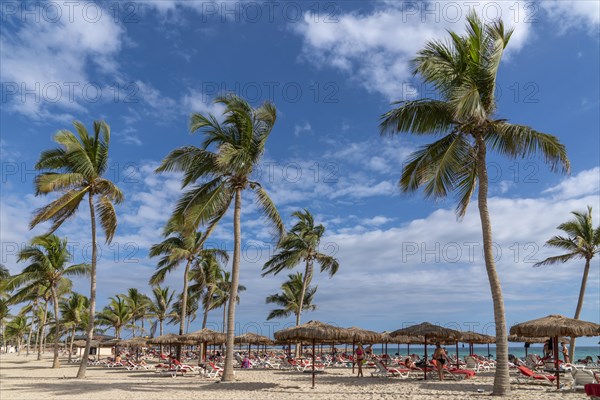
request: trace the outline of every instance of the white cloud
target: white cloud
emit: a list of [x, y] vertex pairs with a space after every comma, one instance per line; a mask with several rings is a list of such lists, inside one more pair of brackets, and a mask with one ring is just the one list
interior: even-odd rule
[[132, 127], [128, 127], [119, 132], [117, 132], [116, 135], [118, 139], [121, 143], [135, 145], [140, 147], [143, 143], [139, 138], [137, 134], [137, 129]]
[[577, 198], [586, 195], [597, 193], [600, 191], [600, 167], [596, 167], [592, 169], [583, 171], [574, 176], [564, 180], [559, 184], [545, 190], [544, 193], [552, 194], [556, 199], [564, 199]]
[[525, 7], [523, 2], [500, 2], [484, 1], [464, 4], [459, 3], [429, 2], [418, 3], [398, 2], [380, 3], [372, 12], [353, 12], [336, 15], [337, 22], [325, 23], [322, 18], [315, 18], [310, 14], [305, 14], [303, 23], [294, 24], [292, 29], [304, 39], [303, 57], [319, 66], [330, 65], [346, 74], [370, 92], [379, 93], [391, 100], [416, 96], [418, 92], [413, 86], [412, 73], [409, 62], [428, 40], [448, 38], [447, 29], [463, 32], [464, 28], [464, 19], [472, 5], [486, 21], [502, 17], [508, 27], [517, 27], [506, 53], [517, 51], [523, 47], [530, 33], [530, 25], [521, 20], [510, 17], [514, 15], [514, 9]]
[[294, 127], [294, 134], [297, 138], [299, 136], [304, 132], [312, 132], [312, 128], [309, 122], [308, 121], [304, 121], [304, 123], [300, 125], [301, 124], [295, 124]]
[[[25, 115], [36, 120], [47, 119], [63, 121], [73, 119], [70, 113], [84, 111], [87, 104], [97, 97], [100, 90], [100, 98], [104, 84], [90, 81], [90, 71], [95, 71], [100, 74], [114, 74], [118, 66], [116, 57], [122, 46], [124, 31], [120, 25], [114, 22], [112, 14], [95, 3], [86, 3], [70, 4], [76, 10], [71, 10], [65, 5], [53, 2], [53, 7], [60, 10], [59, 18], [38, 18], [30, 17], [21, 19], [19, 13], [7, 16], [8, 24], [18, 28], [13, 30], [3, 29], [0, 38], [0, 43], [3, 50], [0, 57], [2, 65], [1, 78], [6, 90], [12, 93], [8, 109]], [[40, 2], [30, 5], [40, 13], [44, 6]], [[61, 107], [64, 113], [54, 112], [56, 107]]]
[[538, 3], [541, 7], [549, 15], [560, 28], [560, 32], [564, 33], [568, 30], [586, 28], [591, 33], [597, 35], [600, 24], [600, 2], [594, 0], [590, 1], [584, 0], [551, 0]]

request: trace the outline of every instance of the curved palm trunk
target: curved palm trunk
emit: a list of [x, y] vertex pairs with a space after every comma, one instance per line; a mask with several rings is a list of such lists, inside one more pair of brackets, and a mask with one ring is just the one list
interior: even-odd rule
[[70, 363], [72, 359], [73, 348], [74, 340], [76, 329], [77, 328], [73, 327], [69, 344], [69, 348], [68, 363]]
[[[306, 263], [305, 272], [302, 284], [300, 300], [299, 301], [298, 311], [296, 315], [296, 326], [300, 325], [300, 319], [304, 304], [304, 298], [306, 290], [308, 283], [312, 277], [313, 271], [313, 264], [312, 260], [307, 260]], [[301, 348], [300, 344], [296, 344], [296, 357], [299, 357], [301, 352]]]
[[[180, 318], [179, 335], [183, 335], [185, 332], [185, 326], [187, 310], [188, 290], [188, 277], [191, 260], [188, 260], [184, 272], [184, 282], [182, 296], [181, 314]], [[181, 361], [181, 345], [177, 345], [177, 359]]]
[[[160, 336], [164, 335], [163, 334], [163, 319], [159, 319], [159, 328]], [[162, 342], [159, 347], [159, 354], [162, 355], [163, 351], [163, 349]]]
[[31, 315], [31, 323], [26, 345], [27, 347], [26, 354], [28, 357], [30, 353], [31, 339], [33, 332], [34, 322], [36, 309], [37, 307], [37, 299], [33, 302], [32, 306]]
[[240, 224], [241, 220], [241, 189], [237, 187], [235, 196], [234, 219], [234, 248], [232, 268], [232, 274], [228, 308], [227, 323], [226, 355], [224, 369], [221, 382], [230, 382], [234, 380], [233, 362], [234, 352], [234, 347], [235, 311], [239, 280], [239, 273], [241, 246], [241, 228]]
[[81, 379], [85, 377], [91, 345], [91, 341], [93, 338], [95, 313], [96, 295], [96, 275], [97, 259], [96, 236], [96, 228], [95, 211], [93, 203], [93, 196], [90, 191], [88, 198], [89, 203], [91, 224], [92, 242], [92, 259], [91, 266], [90, 289], [89, 312], [89, 318], [85, 349], [82, 357], [81, 362], [76, 378]]
[[48, 301], [45, 302], [44, 312], [40, 328], [40, 333], [38, 343], [38, 351], [37, 360], [41, 360], [44, 343], [44, 334], [47, 317], [48, 307]]
[[55, 322], [55, 330], [54, 347], [54, 351], [52, 368], [60, 368], [59, 353], [60, 324], [59, 312], [58, 303], [58, 297], [56, 292], [56, 288], [53, 284], [51, 288], [53, 306], [54, 304]]
[[484, 254], [485, 263], [493, 300], [494, 316], [496, 331], [496, 367], [493, 390], [493, 395], [500, 396], [506, 395], [510, 393], [510, 387], [508, 361], [508, 346], [504, 304], [500, 281], [497, 273], [493, 255], [492, 228], [487, 204], [488, 184], [488, 179], [486, 161], [486, 146], [481, 136], [476, 136], [477, 144], [477, 166], [479, 183], [478, 198], [478, 205], [482, 229]]
[[[574, 319], [579, 319], [583, 304], [586, 288], [587, 282], [590, 266], [590, 258], [586, 258], [586, 261], [580, 289], [578, 301], [575, 313]], [[571, 362], [574, 362], [574, 354], [575, 350], [576, 338], [572, 337], [570, 341], [569, 356]]]

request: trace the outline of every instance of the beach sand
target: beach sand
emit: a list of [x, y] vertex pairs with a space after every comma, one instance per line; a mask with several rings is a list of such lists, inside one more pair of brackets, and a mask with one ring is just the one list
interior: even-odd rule
[[[493, 373], [481, 373], [474, 379], [459, 381], [443, 381], [402, 380], [398, 378], [372, 378], [366, 368], [364, 378], [355, 378], [349, 369], [329, 368], [324, 374], [316, 375], [316, 388], [311, 390], [311, 375], [306, 373], [274, 370], [236, 370], [236, 383], [221, 383], [216, 379], [203, 378], [197, 375], [173, 378], [159, 375], [151, 371], [134, 371], [96, 366], [89, 366], [86, 379], [82, 380], [73, 379], [78, 369], [78, 365], [68, 365], [65, 361], [60, 369], [51, 369], [51, 359], [49, 353], [40, 361], [35, 361], [36, 355], [22, 356], [2, 354], [0, 358], [0, 400], [83, 399], [87, 400], [122, 399], [152, 400], [157, 399], [241, 399], [291, 399], [331, 399], [340, 400], [340, 396], [357, 399], [487, 399], [492, 391]], [[569, 400], [586, 398], [585, 394], [566, 391], [557, 392], [547, 385], [513, 384], [510, 399], [540, 400], [553, 399]], [[483, 389], [484, 393], [478, 393], [478, 389]]]

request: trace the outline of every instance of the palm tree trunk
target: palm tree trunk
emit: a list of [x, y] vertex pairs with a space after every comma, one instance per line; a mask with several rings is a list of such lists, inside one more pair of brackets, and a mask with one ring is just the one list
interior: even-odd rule
[[72, 329], [70, 341], [69, 346], [69, 350], [68, 363], [70, 363], [72, 359], [72, 355], [73, 349], [74, 340], [76, 329], [74, 326]]
[[28, 335], [27, 342], [26, 346], [27, 346], [26, 354], [28, 357], [30, 352], [31, 338], [33, 334], [33, 330], [35, 315], [36, 310], [37, 306], [37, 299], [35, 299], [32, 304], [31, 317], [31, 321], [30, 330]]
[[223, 316], [222, 333], [225, 333], [226, 331], [226, 318], [227, 312], [226, 314], [227, 308], [227, 304], [224, 304], [223, 307]]
[[136, 329], [136, 319], [134, 318], [132, 318], [132, 337], [136, 337], [136, 333], [135, 335]]
[[[184, 272], [184, 282], [182, 296], [181, 314], [180, 318], [179, 335], [183, 335], [185, 332], [185, 327], [187, 310], [188, 292], [188, 277], [191, 260], [188, 260]], [[181, 361], [181, 345], [177, 345], [177, 359]]]
[[486, 161], [486, 145], [481, 135], [476, 136], [477, 146], [477, 169], [479, 182], [478, 199], [478, 205], [482, 227], [484, 256], [487, 273], [490, 285], [493, 302], [495, 324], [496, 330], [496, 368], [492, 395], [503, 396], [510, 394], [510, 387], [508, 361], [508, 346], [504, 304], [500, 280], [497, 273], [493, 253], [492, 228], [487, 204], [488, 188], [488, 179]]
[[41, 355], [43, 350], [44, 342], [44, 334], [47, 316], [48, 308], [48, 301], [46, 301], [45, 304], [43, 316], [42, 321], [40, 328], [39, 343], [38, 351], [37, 360], [41, 360], [42, 356]]
[[229, 299], [227, 321], [226, 355], [224, 369], [221, 382], [230, 382], [234, 380], [233, 361], [234, 354], [235, 312], [238, 288], [239, 280], [239, 273], [241, 246], [241, 203], [242, 199], [241, 194], [241, 188], [237, 188], [235, 196], [234, 217], [234, 249], [232, 267], [232, 278]]
[[60, 324], [58, 301], [58, 298], [55, 285], [53, 284], [51, 288], [52, 298], [53, 303], [54, 307], [55, 319], [55, 329], [54, 348], [54, 352], [52, 368], [60, 368], [59, 353]]
[[[302, 284], [300, 300], [299, 301], [298, 311], [296, 315], [296, 326], [300, 325], [300, 319], [304, 304], [304, 298], [308, 284], [308, 283], [312, 277], [313, 271], [313, 264], [311, 260], [307, 260], [306, 263], [305, 272]], [[296, 357], [300, 357], [300, 352], [301, 350], [299, 344], [296, 344]]]
[[91, 267], [90, 288], [89, 311], [89, 318], [85, 349], [82, 357], [81, 362], [76, 378], [81, 379], [85, 378], [85, 377], [94, 330], [96, 297], [96, 276], [97, 258], [96, 235], [96, 227], [95, 212], [92, 193], [90, 192], [88, 197], [88, 201], [90, 210], [91, 230], [92, 238], [92, 254]]
[[[586, 288], [587, 282], [590, 266], [590, 259], [586, 257], [586, 261], [584, 269], [584, 273], [582, 279], [578, 301], [575, 313], [574, 319], [579, 319], [583, 304]], [[574, 363], [574, 354], [575, 350], [576, 338], [572, 337], [570, 341], [569, 356], [571, 362]]]
[[[163, 334], [163, 319], [159, 319], [159, 328], [160, 336], [164, 335]], [[162, 355], [163, 351], [163, 349], [162, 342], [159, 347], [159, 354]]]

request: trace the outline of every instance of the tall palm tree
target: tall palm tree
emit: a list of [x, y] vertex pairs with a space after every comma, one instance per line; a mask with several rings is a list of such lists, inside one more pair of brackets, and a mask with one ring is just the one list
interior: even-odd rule
[[171, 152], [163, 161], [157, 172], [174, 171], [183, 171], [183, 187], [196, 184], [182, 196], [175, 209], [173, 218], [188, 221], [195, 227], [205, 223], [207, 237], [229, 208], [230, 204], [234, 201], [234, 247], [232, 269], [232, 281], [228, 311], [226, 356], [222, 381], [230, 381], [234, 380], [233, 363], [235, 309], [238, 289], [241, 246], [241, 224], [242, 191], [250, 189], [255, 193], [258, 205], [262, 208], [264, 216], [272, 223], [280, 235], [284, 235], [284, 225], [274, 204], [260, 183], [249, 179], [264, 153], [266, 142], [276, 121], [276, 109], [272, 103], [266, 102], [257, 108], [253, 108], [243, 99], [234, 95], [218, 97], [214, 102], [225, 105], [224, 120], [221, 124], [214, 115], [191, 114], [190, 132], [202, 132], [205, 137], [201, 148], [190, 146], [179, 148]]
[[136, 337], [135, 336], [137, 326], [136, 324], [137, 320], [142, 319], [141, 330], [141, 335], [143, 335], [143, 322], [149, 309], [152, 302], [149, 297], [142, 293], [136, 288], [129, 288], [127, 294], [123, 296], [129, 307], [131, 311], [132, 329], [132, 336]]
[[199, 307], [199, 303], [201, 296], [201, 292], [189, 292], [186, 298], [187, 303], [185, 306], [185, 313], [182, 312], [183, 306], [183, 295], [181, 294], [178, 295], [178, 300], [174, 302], [172, 306], [171, 311], [172, 316], [168, 322], [170, 324], [179, 323], [181, 327], [181, 322], [182, 316], [186, 322], [186, 329], [183, 333], [188, 333], [189, 327], [191, 322], [195, 321]]
[[[226, 330], [227, 305], [229, 302], [229, 297], [231, 293], [231, 287], [232, 283], [231, 278], [231, 273], [226, 271], [222, 271], [218, 279], [215, 292], [213, 294], [212, 305], [211, 309], [215, 309], [223, 307], [223, 319], [222, 324], [223, 334]], [[245, 291], [246, 287], [242, 284], [238, 284], [238, 296], [236, 298], [236, 303], [239, 304], [240, 298], [239, 293]]]
[[[2, 264], [0, 264], [0, 334], [2, 337], [2, 343], [0, 343], [0, 349], [4, 348], [5, 344], [4, 331], [4, 322], [7, 318], [11, 317], [9, 308], [9, 304], [8, 297], [5, 292], [5, 286], [6, 282], [10, 279], [10, 273], [8, 269]], [[29, 346], [27, 350], [29, 351]]]
[[539, 152], [552, 170], [568, 171], [570, 167], [565, 148], [555, 136], [539, 132], [527, 126], [508, 123], [505, 119], [497, 118], [495, 93], [497, 73], [504, 50], [512, 34], [512, 30], [506, 31], [501, 20], [485, 25], [474, 12], [467, 16], [467, 32], [463, 36], [450, 31], [450, 39], [447, 43], [437, 40], [428, 42], [413, 61], [415, 75], [420, 74], [425, 83], [434, 85], [439, 94], [440, 100], [427, 98], [393, 103], [396, 107], [383, 115], [380, 127], [383, 135], [410, 133], [418, 135], [435, 135], [441, 138], [423, 147], [411, 155], [403, 169], [399, 185], [403, 192], [414, 192], [422, 188], [426, 197], [443, 198], [456, 189], [459, 197], [456, 210], [459, 217], [464, 216], [471, 198], [477, 187], [478, 205], [483, 237], [484, 258], [493, 301], [496, 332], [497, 366], [495, 374], [493, 395], [504, 395], [509, 393], [508, 348], [503, 296], [493, 257], [491, 222], [487, 204], [488, 186], [488, 176], [486, 160], [488, 148], [511, 158], [524, 157]]
[[71, 334], [69, 345], [69, 355], [68, 362], [71, 362], [73, 347], [74, 340], [77, 330], [81, 330], [85, 329], [86, 324], [87, 311], [89, 308], [89, 301], [87, 297], [73, 291], [69, 299], [63, 299], [59, 304], [63, 325], [70, 330]]
[[60, 197], [35, 212], [29, 228], [46, 221], [52, 221], [51, 234], [69, 218], [73, 216], [87, 195], [90, 214], [92, 249], [90, 289], [90, 302], [89, 321], [85, 349], [76, 378], [84, 378], [87, 366], [94, 329], [96, 298], [96, 274], [97, 256], [96, 233], [96, 212], [105, 234], [106, 244], [111, 242], [117, 227], [117, 219], [113, 204], [122, 202], [123, 196], [119, 188], [111, 181], [102, 177], [108, 166], [110, 138], [110, 128], [105, 121], [94, 121], [92, 137], [81, 122], [73, 122], [77, 135], [67, 130], [61, 130], [54, 136], [54, 140], [60, 147], [42, 152], [35, 169], [46, 171], [36, 177], [36, 195], [44, 195], [54, 192], [60, 192]]
[[[152, 246], [149, 253], [150, 257], [162, 256], [157, 265], [157, 270], [152, 276], [148, 282], [152, 285], [156, 285], [163, 282], [167, 274], [175, 270], [180, 264], [185, 263], [185, 267], [183, 277], [183, 287], [179, 323], [179, 335], [185, 334], [185, 316], [187, 316], [189, 273], [191, 266], [198, 262], [203, 258], [217, 253], [221, 256], [226, 256], [226, 252], [219, 250], [207, 249], [203, 249], [203, 245], [206, 239], [201, 232], [196, 232], [189, 226], [177, 221], [171, 221], [166, 227], [165, 232], [172, 235], [160, 243]], [[177, 358], [180, 358], [181, 346], [177, 346]]]
[[60, 336], [59, 299], [59, 284], [68, 277], [89, 275], [90, 269], [89, 264], [78, 264], [67, 266], [71, 256], [67, 248], [67, 240], [53, 235], [39, 236], [35, 237], [30, 241], [30, 245], [22, 249], [18, 255], [18, 262], [26, 261], [30, 263], [21, 273], [13, 277], [8, 285], [12, 287], [29, 286], [33, 287], [42, 284], [49, 287], [54, 308], [55, 324], [53, 368], [59, 368], [58, 348]]
[[339, 270], [339, 264], [338, 260], [331, 256], [320, 252], [319, 249], [320, 242], [325, 232], [325, 227], [321, 224], [315, 226], [313, 215], [308, 210], [304, 209], [293, 213], [292, 216], [298, 218], [298, 221], [281, 241], [278, 245], [278, 252], [269, 260], [264, 264], [262, 277], [268, 274], [277, 274], [285, 269], [292, 269], [300, 263], [304, 262], [305, 270], [303, 283], [299, 297], [298, 313], [296, 313], [296, 326], [300, 324], [300, 319], [301, 313], [304, 309], [303, 304], [305, 293], [312, 278], [314, 266], [315, 262], [320, 265], [321, 272], [328, 272], [331, 278]]
[[7, 267], [6, 267], [2, 264], [0, 264], [0, 289], [1, 291], [4, 282], [10, 278], [10, 273]]
[[[553, 256], [535, 264], [533, 266], [551, 265], [568, 262], [574, 259], [584, 259], [585, 263], [583, 275], [576, 309], [574, 319], [579, 319], [583, 304], [591, 261], [596, 254], [600, 252], [600, 225], [595, 228], [593, 227], [592, 212], [592, 207], [588, 206], [586, 211], [573, 211], [574, 218], [564, 223], [560, 224], [557, 228], [565, 232], [568, 236], [554, 236], [546, 242], [546, 246], [564, 250], [567, 253], [557, 256]], [[571, 338], [569, 354], [571, 360], [573, 359], [575, 347], [575, 337]]]
[[206, 328], [207, 319], [209, 311], [216, 308], [214, 301], [213, 302], [215, 293], [218, 288], [217, 286], [222, 276], [223, 272], [222, 262], [228, 262], [228, 257], [227, 253], [215, 253], [208, 254], [196, 263], [194, 265], [190, 271], [190, 280], [194, 282], [189, 289], [191, 293], [201, 293], [203, 308], [204, 308], [202, 324], [202, 329]]
[[[302, 311], [312, 311], [316, 310], [317, 306], [312, 304], [315, 294], [317, 290], [317, 286], [312, 287], [308, 286], [304, 288], [305, 280], [302, 273], [298, 273], [288, 275], [288, 280], [281, 285], [281, 293], [269, 295], [266, 299], [266, 304], [275, 304], [283, 308], [272, 310], [268, 315], [267, 320], [278, 318], [286, 318], [293, 314], [297, 317], [300, 313], [302, 306]], [[303, 290], [305, 291], [303, 295]]]
[[110, 298], [110, 302], [102, 311], [98, 313], [96, 318], [99, 325], [109, 326], [115, 329], [115, 335], [117, 339], [121, 339], [121, 329], [132, 319], [133, 312], [124, 296], [122, 295], [118, 295]]
[[150, 310], [152, 317], [156, 318], [159, 328], [159, 335], [162, 336], [163, 334], [163, 326], [164, 320], [173, 316], [171, 309], [175, 292], [168, 287], [163, 288], [158, 285], [152, 288], [153, 299], [150, 305]]

